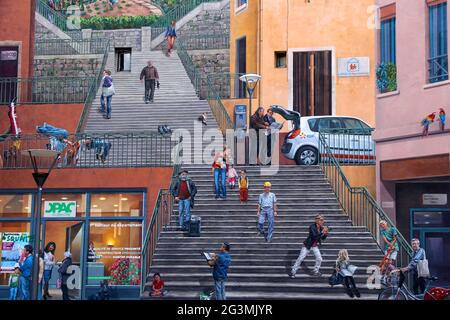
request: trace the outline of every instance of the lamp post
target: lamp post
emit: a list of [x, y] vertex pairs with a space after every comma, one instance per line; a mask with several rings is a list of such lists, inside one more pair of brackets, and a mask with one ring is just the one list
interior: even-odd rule
[[246, 84], [246, 88], [249, 95], [249, 120], [248, 131], [250, 127], [250, 120], [252, 113], [252, 97], [255, 89], [258, 83], [261, 79], [261, 76], [257, 74], [245, 74], [240, 77], [240, 81], [244, 82]]
[[[22, 155], [29, 156], [34, 170], [32, 175], [38, 188], [36, 205], [33, 214], [33, 232], [34, 238], [33, 245], [34, 253], [32, 273], [31, 300], [38, 300], [38, 289], [39, 285], [38, 281], [39, 269], [39, 255], [41, 224], [42, 188], [55, 165], [59, 157], [60, 153], [56, 151], [44, 149], [30, 149], [22, 151]], [[52, 160], [47, 172], [39, 171], [38, 164], [38, 159], [47, 159]]]

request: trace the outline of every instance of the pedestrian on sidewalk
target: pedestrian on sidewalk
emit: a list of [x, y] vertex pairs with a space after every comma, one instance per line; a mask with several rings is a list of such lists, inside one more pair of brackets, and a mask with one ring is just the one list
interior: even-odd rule
[[222, 243], [220, 250], [220, 253], [217, 254], [211, 253], [212, 260], [209, 260], [208, 263], [213, 269], [213, 277], [215, 284], [215, 290], [216, 300], [226, 300], [225, 282], [227, 281], [228, 277], [227, 273], [231, 262], [231, 257], [229, 253], [230, 251], [230, 244], [226, 243]]
[[360, 294], [356, 286], [355, 281], [353, 276], [357, 268], [356, 266], [350, 264], [350, 260], [347, 249], [343, 249], [339, 251], [338, 257], [335, 264], [335, 269], [343, 278], [343, 282], [346, 289], [346, 293], [352, 298], [355, 296], [360, 299]]
[[194, 200], [197, 190], [195, 183], [190, 179], [188, 175], [188, 171], [184, 170], [180, 172], [178, 181], [176, 181], [171, 190], [171, 194], [175, 197], [175, 201], [178, 202], [179, 210], [179, 225], [180, 229], [186, 231], [190, 220], [190, 211], [194, 206]]
[[239, 188], [240, 200], [241, 204], [246, 203], [247, 203], [248, 199], [248, 195], [249, 181], [248, 179], [246, 170], [241, 170], [238, 182]]
[[167, 29], [165, 36], [166, 41], [167, 39], [168, 45], [168, 49], [167, 54], [169, 57], [174, 47], [175, 41], [176, 37], [177, 39], [176, 26], [176, 21], [174, 20], [172, 20], [171, 25], [168, 26]]
[[[101, 81], [102, 93], [100, 99], [101, 107], [99, 112], [104, 113], [104, 118], [106, 119], [110, 119], [111, 117], [111, 109], [112, 97], [115, 93], [115, 89], [113, 83], [113, 79], [111, 76], [111, 71], [109, 70], [104, 70], [103, 74], [102, 83]], [[106, 99], [106, 110], [105, 107], [105, 97]]]
[[329, 231], [328, 227], [324, 226], [325, 222], [324, 218], [320, 215], [315, 216], [315, 223], [309, 227], [309, 234], [307, 238], [304, 242], [299, 256], [292, 268], [290, 277], [295, 278], [296, 273], [309, 252], [312, 250], [315, 256], [315, 264], [313, 272], [313, 275], [317, 276], [321, 276], [321, 273], [319, 271], [322, 261], [322, 257], [319, 248], [323, 240], [327, 238]]
[[224, 151], [219, 151], [215, 156], [213, 161], [212, 168], [212, 172], [214, 176], [215, 194], [216, 199], [222, 198], [220, 199], [226, 199], [227, 195], [226, 188], [226, 155]]
[[[258, 221], [258, 235], [264, 235], [266, 242], [270, 243], [272, 241], [275, 219], [277, 215], [278, 209], [277, 199], [275, 194], [270, 191], [272, 186], [270, 182], [264, 182], [264, 191], [261, 195], [260, 193], [257, 211]], [[268, 221], [268, 231], [266, 234], [264, 230], [264, 225], [266, 220]]]
[[159, 80], [159, 75], [157, 69], [152, 63], [151, 61], [147, 61], [147, 66], [143, 68], [141, 72], [140, 77], [141, 82], [145, 81], [145, 92], [144, 99], [146, 104], [155, 102], [154, 101], [155, 86], [157, 85], [159, 89], [159, 85], [160, 87]]

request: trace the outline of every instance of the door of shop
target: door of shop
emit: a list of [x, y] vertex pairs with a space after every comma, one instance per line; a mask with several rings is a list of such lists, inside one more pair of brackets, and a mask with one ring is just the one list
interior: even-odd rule
[[434, 208], [430, 209], [411, 209], [411, 238], [419, 238], [421, 245], [425, 250], [429, 265], [431, 275], [438, 277], [438, 281], [434, 285], [450, 287], [450, 209], [439, 209]]
[[82, 275], [83, 265], [83, 250], [85, 238], [85, 223], [77, 220], [62, 220], [58, 219], [54, 220], [46, 219], [43, 222], [43, 235], [42, 250], [44, 250], [46, 245], [51, 242], [56, 243], [55, 257], [56, 263], [51, 272], [51, 276], [49, 280], [49, 292], [51, 296], [51, 300], [63, 300], [62, 290], [57, 287], [57, 279], [61, 277], [58, 271], [67, 255], [66, 253], [70, 253], [71, 257], [71, 264], [66, 272], [70, 275], [67, 282], [68, 295], [71, 300], [78, 300], [82, 299], [83, 285], [84, 281]]

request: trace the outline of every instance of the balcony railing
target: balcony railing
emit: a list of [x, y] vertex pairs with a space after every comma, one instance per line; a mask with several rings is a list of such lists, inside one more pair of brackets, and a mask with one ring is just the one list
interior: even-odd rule
[[34, 77], [30, 78], [0, 78], [0, 104], [8, 104], [15, 98], [17, 104], [69, 104], [84, 103], [95, 80], [93, 77]]
[[[22, 155], [21, 151], [31, 149], [48, 149], [60, 152], [60, 156], [57, 162], [57, 168], [131, 168], [154, 167], [175, 167], [177, 158], [173, 153], [174, 147], [179, 144], [179, 137], [163, 136], [154, 132], [134, 132], [132, 133], [82, 134], [70, 135], [66, 137], [49, 137], [42, 134], [4, 135], [0, 136], [0, 157], [2, 169], [30, 169], [32, 165], [28, 157]], [[52, 161], [48, 159], [40, 159], [39, 166], [48, 167]]]
[[[376, 165], [376, 153], [375, 144], [372, 138], [373, 129], [340, 129], [338, 130], [329, 130], [320, 132], [321, 139], [319, 139], [320, 159], [323, 161], [328, 162], [329, 150], [340, 165]], [[327, 145], [320, 143], [322, 141], [326, 141]]]
[[81, 40], [71, 39], [67, 40], [57, 39], [47, 39], [43, 40], [35, 40], [35, 55], [39, 56], [46, 55], [83, 55], [100, 54], [104, 54], [104, 52], [109, 50], [109, 40], [103, 39], [89, 39]]
[[430, 83], [434, 83], [447, 80], [449, 79], [448, 72], [448, 55], [441, 55], [428, 60], [429, 64], [429, 81]]

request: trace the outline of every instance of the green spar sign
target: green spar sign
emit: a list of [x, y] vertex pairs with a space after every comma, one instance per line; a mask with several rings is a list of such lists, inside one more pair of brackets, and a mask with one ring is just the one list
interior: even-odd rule
[[76, 217], [76, 201], [45, 201], [44, 206], [44, 217], [60, 218], [61, 217]]

